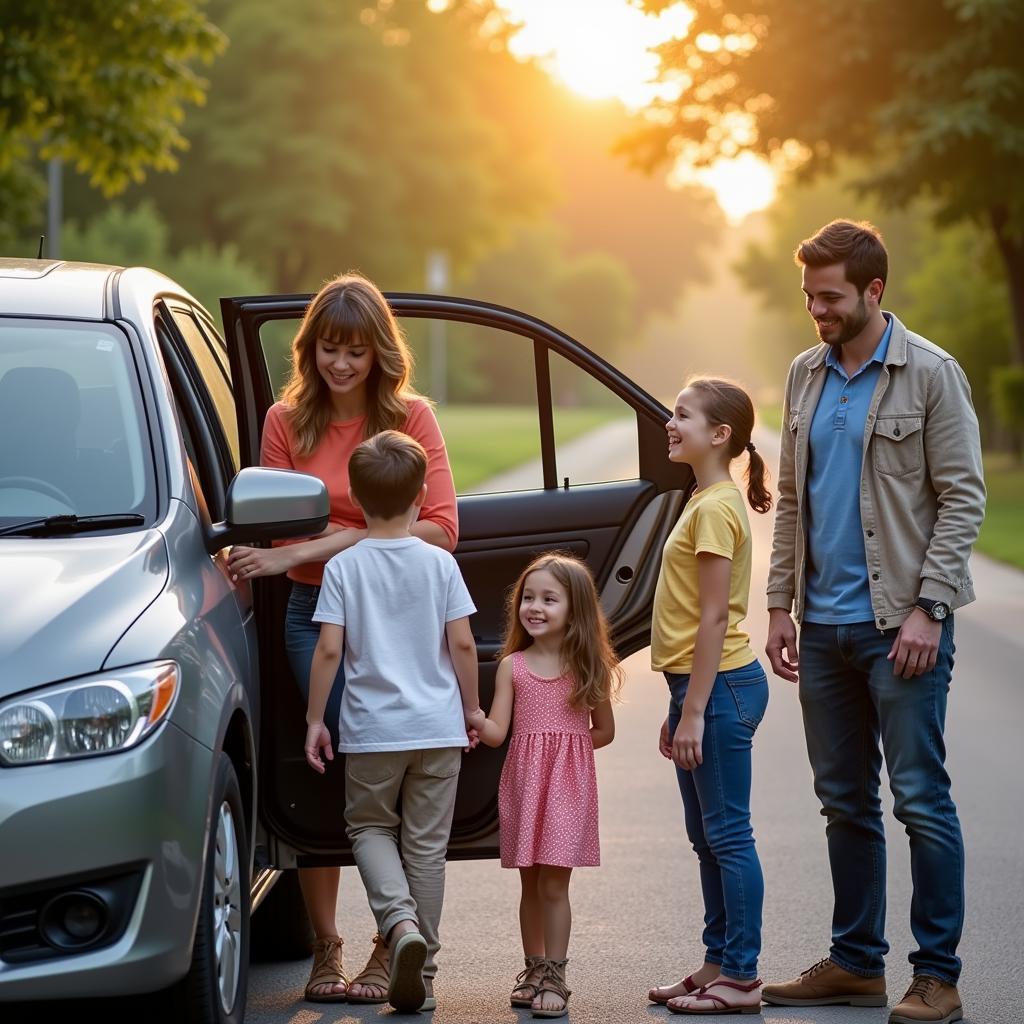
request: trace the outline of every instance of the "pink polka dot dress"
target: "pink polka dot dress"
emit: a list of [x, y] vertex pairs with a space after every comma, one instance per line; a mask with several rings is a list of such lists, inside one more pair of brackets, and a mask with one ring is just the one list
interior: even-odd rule
[[568, 703], [573, 681], [566, 675], [551, 679], [538, 676], [530, 671], [521, 651], [511, 655], [514, 698], [512, 734], [499, 786], [500, 848], [502, 866], [510, 868], [528, 867], [539, 864], [565, 867], [598, 866], [600, 862], [597, 781], [588, 709], [574, 709]]

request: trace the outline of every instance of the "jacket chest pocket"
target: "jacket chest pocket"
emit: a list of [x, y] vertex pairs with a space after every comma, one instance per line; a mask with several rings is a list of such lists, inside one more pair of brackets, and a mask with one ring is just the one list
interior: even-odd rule
[[874, 425], [872, 445], [873, 463], [877, 473], [893, 476], [902, 476], [919, 470], [923, 463], [923, 433], [924, 417], [912, 415], [879, 416]]

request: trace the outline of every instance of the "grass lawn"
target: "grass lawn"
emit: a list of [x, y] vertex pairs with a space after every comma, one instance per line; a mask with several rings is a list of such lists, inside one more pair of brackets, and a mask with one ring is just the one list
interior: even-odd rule
[[1024, 569], [1024, 466], [1014, 462], [1008, 453], [986, 453], [984, 459], [985, 477], [988, 494], [985, 519], [976, 548], [991, 557]]
[[[535, 408], [526, 406], [471, 405], [439, 405], [435, 409], [446, 443], [457, 491], [462, 494], [492, 476], [540, 456], [538, 414]], [[621, 410], [592, 408], [556, 408], [554, 413], [556, 442], [563, 443], [621, 415]]]

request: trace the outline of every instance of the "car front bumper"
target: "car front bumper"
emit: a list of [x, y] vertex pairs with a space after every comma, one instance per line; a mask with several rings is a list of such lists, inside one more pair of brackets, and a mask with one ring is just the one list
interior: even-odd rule
[[0, 770], [0, 922], [11, 907], [22, 906], [22, 919], [32, 919], [32, 900], [42, 904], [49, 893], [106, 875], [136, 875], [120, 934], [101, 947], [57, 955], [0, 953], [0, 1001], [127, 995], [159, 990], [179, 980], [188, 970], [200, 896], [213, 753], [169, 722], [136, 749], [85, 759]]

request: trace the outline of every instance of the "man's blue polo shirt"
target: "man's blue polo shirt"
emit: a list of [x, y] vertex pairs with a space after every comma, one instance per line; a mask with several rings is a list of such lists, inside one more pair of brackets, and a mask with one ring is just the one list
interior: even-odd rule
[[868, 578], [859, 502], [865, 424], [871, 400], [883, 367], [892, 330], [892, 321], [887, 317], [888, 325], [873, 355], [852, 377], [848, 377], [831, 348], [826, 357], [826, 379], [810, 425], [807, 485], [807, 525], [808, 556], [804, 621], [825, 624], [843, 624], [874, 621]]

